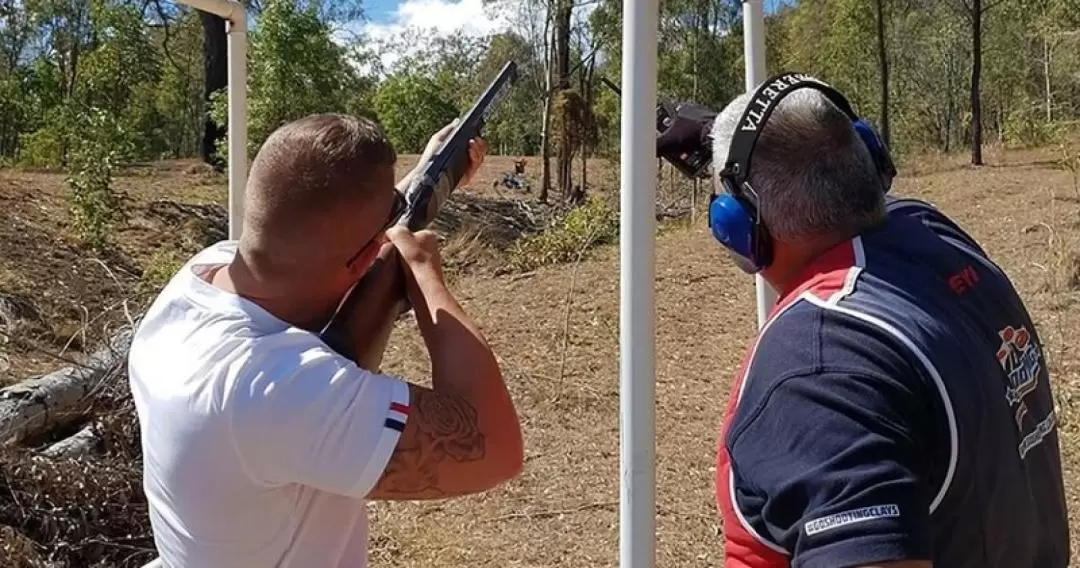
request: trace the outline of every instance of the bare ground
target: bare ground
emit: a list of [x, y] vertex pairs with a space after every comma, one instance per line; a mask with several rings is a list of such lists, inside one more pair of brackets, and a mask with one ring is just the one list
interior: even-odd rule
[[[618, 561], [619, 424], [618, 371], [618, 249], [609, 246], [578, 263], [544, 268], [528, 275], [493, 276], [491, 271], [471, 270], [452, 283], [455, 290], [496, 348], [518, 405], [527, 441], [527, 464], [520, 478], [488, 494], [453, 501], [422, 503], [378, 503], [372, 505], [373, 566], [468, 566], [472, 567], [615, 566]], [[133, 315], [147, 298], [145, 269], [154, 265], [154, 249], [193, 252], [206, 236], [206, 221], [162, 202], [221, 204], [224, 198], [221, 180], [188, 162], [171, 162], [132, 171], [117, 182], [132, 202], [133, 222], [117, 234], [118, 252], [103, 257], [78, 248], [67, 235], [62, 175], [0, 171], [0, 293], [30, 302], [42, 317], [19, 317], [24, 330], [6, 345], [10, 368], [0, 380], [11, 380], [53, 368], [60, 348], [79, 349], [83, 334], [100, 335], [103, 323], [123, 324], [123, 299]], [[701, 567], [723, 565], [712, 484], [716, 434], [731, 376], [755, 328], [753, 281], [733, 268], [700, 224], [664, 229], [657, 242], [657, 566]], [[1080, 203], [1071, 173], [1055, 168], [1053, 153], [987, 151], [987, 167], [966, 168], [963, 157], [926, 160], [905, 168], [894, 192], [930, 199], [966, 227], [1010, 274], [1031, 309], [1047, 345], [1063, 417], [1062, 442], [1074, 526], [1079, 521], [1080, 463], [1074, 394], [1080, 389], [1080, 358], [1069, 340], [1080, 334], [1076, 254], [1080, 231]], [[396, 334], [386, 356], [385, 369], [416, 380], [426, 374], [428, 363], [418, 336], [404, 325]], [[511, 167], [509, 158], [492, 158], [468, 194], [482, 200], [494, 196], [489, 183]], [[610, 167], [596, 166], [589, 175], [611, 188]], [[488, 222], [479, 239], [485, 241], [498, 223]], [[1080, 559], [1080, 543], [1074, 540], [1074, 558]]]

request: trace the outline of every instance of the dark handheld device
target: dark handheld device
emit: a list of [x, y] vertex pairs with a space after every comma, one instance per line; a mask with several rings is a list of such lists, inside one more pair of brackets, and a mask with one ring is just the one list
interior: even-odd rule
[[[518, 69], [515, 61], [508, 61], [490, 85], [484, 90], [471, 108], [459, 120], [456, 126], [430, 158], [417, 166], [404, 194], [405, 207], [396, 224], [415, 232], [424, 228], [434, 220], [443, 204], [460, 182], [469, 165], [469, 140], [478, 136], [487, 119], [495, 108], [506, 96], [510, 87], [518, 80]], [[384, 258], [380, 257], [348, 294], [321, 335], [325, 343], [337, 352], [358, 362], [358, 358], [371, 367], [377, 366], [389, 335], [388, 328], [406, 308], [399, 268], [395, 256]], [[367, 315], [367, 329], [362, 332], [348, 329], [348, 323], [361, 298], [367, 298], [372, 306], [378, 304], [385, 313]], [[368, 346], [369, 353], [356, 353], [356, 337], [374, 336], [376, 330], [382, 333], [381, 345]]]
[[[709, 167], [712, 162], [712, 152], [706, 136], [715, 113], [699, 105], [691, 103], [674, 103], [663, 101], [658, 104], [656, 108], [657, 155], [670, 163], [685, 175], [692, 178], [708, 178]], [[606, 77], [600, 77], [604, 84], [617, 95], [621, 96], [621, 89]], [[673, 130], [681, 130], [689, 128], [693, 131], [689, 137], [684, 132], [673, 132]]]

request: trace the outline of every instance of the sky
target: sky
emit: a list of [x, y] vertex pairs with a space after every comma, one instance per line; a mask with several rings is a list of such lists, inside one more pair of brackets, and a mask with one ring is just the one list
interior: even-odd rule
[[[410, 24], [437, 28], [451, 31], [460, 27], [471, 28], [485, 32], [498, 28], [501, 24], [498, 19], [485, 11], [482, 0], [365, 0], [364, 5], [365, 13], [371, 21], [370, 25], [376, 29], [390, 29], [397, 25]], [[765, 0], [766, 10], [770, 11], [780, 4], [790, 3], [790, 0]]]
[[[364, 9], [367, 20], [359, 25], [359, 31], [375, 40], [384, 40], [399, 35], [409, 27], [431, 30], [437, 34], [450, 34], [459, 30], [469, 34], [484, 35], [508, 29], [510, 23], [509, 18], [490, 7], [484, 7], [484, 0], [364, 0]], [[788, 3], [792, 0], [765, 0], [765, 10], [770, 13], [778, 5]], [[384, 65], [391, 65], [398, 54], [385, 53], [381, 55]]]
[[445, 33], [449, 33], [459, 29], [479, 34], [484, 34], [496, 31], [506, 24], [484, 7], [483, 0], [367, 0], [364, 4], [365, 12], [369, 20], [367, 27], [373, 33], [393, 33], [395, 29], [407, 26], [414, 26], [422, 28], [433, 28]]
[[[428, 30], [434, 35], [448, 35], [458, 31], [471, 35], [481, 36], [507, 29], [510, 25], [508, 20], [495, 14], [493, 9], [485, 7], [483, 0], [364, 0], [363, 7], [366, 21], [349, 23], [339, 32], [338, 37], [361, 34], [372, 43], [381, 43], [402, 35], [409, 28]], [[380, 54], [383, 65], [389, 68], [402, 54], [387, 51]]]

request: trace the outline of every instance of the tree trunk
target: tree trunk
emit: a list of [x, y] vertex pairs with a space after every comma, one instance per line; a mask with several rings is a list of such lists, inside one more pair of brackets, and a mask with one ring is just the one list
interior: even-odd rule
[[546, 203], [548, 199], [551, 185], [550, 153], [551, 142], [550, 137], [551, 116], [553, 96], [552, 66], [553, 60], [553, 43], [551, 39], [551, 9], [549, 3], [545, 17], [544, 36], [544, 67], [545, 73], [544, 102], [542, 112], [541, 141], [541, 182], [538, 197], [539, 202]]
[[1005, 131], [1006, 113], [1004, 99], [1004, 88], [1001, 88], [997, 99], [997, 110], [995, 119], [996, 133], [998, 137], [998, 143], [1002, 145], [1005, 143]]
[[202, 161], [220, 170], [224, 168], [224, 161], [217, 153], [217, 142], [226, 136], [226, 126], [215, 123], [209, 116], [210, 101], [213, 93], [227, 88], [228, 76], [226, 23], [224, 19], [200, 10], [199, 14], [204, 32], [204, 65], [205, 79], [204, 97], [207, 113], [200, 151]]
[[885, 27], [884, 0], [876, 0], [877, 12], [877, 29], [880, 87], [881, 96], [880, 105], [880, 119], [882, 139], [887, 147], [891, 144], [891, 138], [889, 118], [889, 76], [885, 34]]
[[[557, 0], [557, 7], [555, 17], [555, 51], [556, 96], [560, 96], [562, 92], [571, 88], [570, 71], [570, 33], [573, 5], [573, 0]], [[558, 184], [563, 201], [569, 194], [571, 184], [572, 152], [570, 147], [571, 135], [571, 129], [575, 126], [570, 123], [569, 108], [565, 105], [560, 105], [561, 110], [557, 118], [560, 128], [557, 158], [557, 166]]]
[[1052, 101], [1051, 78], [1050, 74], [1051, 70], [1051, 54], [1052, 52], [1049, 40], [1044, 37], [1043, 42], [1043, 50], [1044, 52], [1043, 63], [1045, 98], [1045, 104], [1046, 122], [1052, 122]]
[[982, 165], [982, 115], [980, 89], [982, 58], [982, 45], [981, 38], [983, 9], [981, 0], [972, 0], [971, 20], [972, 24], [972, 53], [971, 90], [972, 136], [971, 141], [972, 165]]
[[947, 99], [945, 121], [944, 144], [944, 152], [949, 153], [951, 149], [952, 134], [952, 130], [955, 111], [954, 82], [955, 68], [953, 55], [949, 52], [947, 66], [947, 78], [946, 95]]
[[[587, 117], [591, 120], [592, 112], [592, 92], [591, 85], [595, 59], [590, 58], [589, 62], [584, 62], [583, 67], [581, 71], [579, 84], [584, 103]], [[582, 138], [580, 149], [581, 157], [580, 164], [581, 168], [580, 183], [581, 190], [586, 193], [587, 187], [588, 135], [591, 132], [590, 125], [582, 125], [583, 133], [587, 135]]]
[[550, 131], [551, 119], [552, 97], [549, 93], [545, 98], [543, 108], [541, 139], [541, 186], [538, 196], [538, 200], [542, 203], [546, 203], [548, 199], [551, 185], [550, 148]]
[[[695, 103], [700, 101], [699, 94], [699, 61], [700, 39], [708, 14], [709, 3], [705, 0], [698, 3], [698, 9], [695, 15], [694, 38], [692, 48], [692, 99]], [[697, 201], [699, 188], [698, 179], [696, 176], [692, 181], [692, 187], [690, 199], [690, 220], [691, 224], [696, 223]]]

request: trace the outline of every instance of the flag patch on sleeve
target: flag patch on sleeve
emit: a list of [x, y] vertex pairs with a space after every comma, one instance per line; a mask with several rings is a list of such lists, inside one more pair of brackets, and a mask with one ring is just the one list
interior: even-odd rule
[[409, 406], [396, 402], [392, 402], [390, 406], [389, 413], [384, 426], [402, 433], [409, 413]]

